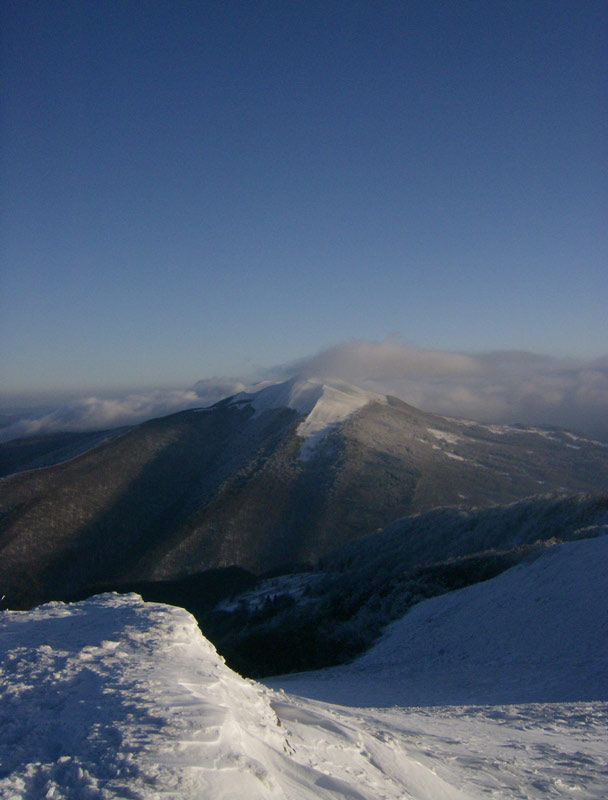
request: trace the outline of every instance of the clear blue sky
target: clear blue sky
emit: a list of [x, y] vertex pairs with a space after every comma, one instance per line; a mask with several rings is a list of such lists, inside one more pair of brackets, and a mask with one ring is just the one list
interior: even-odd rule
[[351, 337], [376, 340], [391, 334], [420, 347], [478, 351], [504, 347], [593, 358], [607, 351], [607, 54], [608, 7], [603, 0], [351, 2], [303, 0], [188, 2], [69, 2], [5, 0], [2, 15], [2, 274], [0, 286], [1, 379], [4, 392], [183, 384], [214, 374], [236, 374], [299, 357]]

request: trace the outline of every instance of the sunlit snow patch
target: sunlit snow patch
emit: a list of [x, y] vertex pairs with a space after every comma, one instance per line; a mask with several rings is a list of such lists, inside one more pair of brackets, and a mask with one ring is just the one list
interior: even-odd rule
[[[103, 595], [77, 604], [52, 603], [29, 612], [0, 613], [0, 798], [14, 800], [246, 800], [465, 800], [490, 796], [528, 800], [544, 797], [585, 800], [606, 797], [606, 736], [608, 707], [598, 704], [387, 710], [341, 708], [276, 692], [234, 674], [200, 633], [193, 617], [182, 609], [144, 602], [136, 595]], [[369, 705], [364, 691], [359, 694], [359, 705]]]
[[330, 380], [293, 378], [285, 382], [269, 386], [253, 394], [240, 393], [233, 398], [233, 403], [250, 402], [252, 408], [258, 413], [277, 408], [285, 407], [293, 409], [306, 417], [297, 428], [297, 435], [305, 440], [301, 448], [300, 457], [305, 460], [311, 457], [320, 441], [334, 428], [357, 411], [372, 402], [387, 403], [386, 396], [367, 391], [340, 381]]
[[442, 431], [432, 428], [427, 428], [428, 432], [429, 433], [436, 438], [451, 444], [455, 444], [461, 441], [461, 437], [454, 434], [448, 432]]
[[201, 634], [193, 617], [182, 609], [144, 602], [136, 595], [102, 595], [85, 602], [68, 605], [53, 603], [28, 612], [4, 612], [0, 617], [0, 797], [15, 800], [101, 800], [170, 798], [176, 800], [368, 800], [428, 797], [462, 800], [467, 796], [407, 755], [401, 745], [322, 708], [313, 709], [233, 673]]
[[52, 603], [29, 612], [4, 612], [0, 617], [0, 666], [2, 678], [0, 693], [0, 797], [23, 798], [149, 798], [168, 791], [171, 797], [223, 797], [238, 791], [248, 798], [275, 797], [276, 783], [268, 771], [272, 757], [283, 757], [288, 746], [263, 688], [230, 672], [211, 644], [203, 638], [193, 617], [182, 609], [143, 602], [138, 595], [102, 595], [85, 602], [67, 605]]

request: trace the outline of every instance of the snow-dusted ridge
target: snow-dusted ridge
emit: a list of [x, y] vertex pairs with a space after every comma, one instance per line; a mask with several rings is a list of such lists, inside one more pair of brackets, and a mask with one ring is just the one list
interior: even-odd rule
[[241, 392], [230, 399], [233, 404], [248, 402], [257, 414], [273, 409], [284, 407], [293, 409], [306, 418], [297, 427], [297, 434], [305, 440], [300, 453], [303, 459], [310, 457], [318, 444], [334, 427], [371, 402], [387, 403], [387, 396], [364, 390], [339, 380], [295, 377], [284, 382], [267, 386], [254, 393]]
[[[364, 389], [340, 380], [328, 378], [295, 376], [286, 381], [278, 383], [263, 382], [245, 391], [240, 392], [221, 402], [237, 406], [249, 405], [256, 414], [279, 408], [291, 408], [304, 417], [297, 429], [297, 434], [304, 440], [299, 456], [305, 460], [311, 457], [322, 439], [337, 426], [370, 403], [388, 404], [388, 396]], [[450, 424], [450, 431], [428, 426], [427, 431], [441, 445], [462, 445], [462, 436], [454, 433], [453, 426], [460, 427], [465, 435], [471, 437], [466, 429], [476, 429], [498, 436], [519, 435], [538, 436], [574, 450], [581, 449], [581, 444], [605, 448], [608, 444], [576, 435], [564, 430], [513, 424], [486, 424], [472, 420], [436, 415], [437, 420], [444, 420]], [[447, 457], [466, 462], [467, 458], [446, 451]], [[485, 441], [474, 436], [476, 442]]]
[[[452, 417], [444, 415], [442, 419], [465, 428], [475, 428], [487, 431], [498, 436], [511, 435], [537, 435], [563, 445], [565, 438], [585, 444], [603, 448], [608, 448], [608, 443], [573, 433], [563, 428], [541, 427], [531, 425], [515, 424], [484, 423], [469, 419]], [[580, 450], [580, 446], [566, 445]]]

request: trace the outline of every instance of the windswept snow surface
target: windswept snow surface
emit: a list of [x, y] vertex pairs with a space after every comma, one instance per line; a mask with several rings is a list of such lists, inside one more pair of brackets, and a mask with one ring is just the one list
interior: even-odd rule
[[387, 403], [386, 396], [367, 391], [341, 381], [296, 377], [282, 383], [268, 386], [253, 394], [241, 393], [233, 397], [233, 402], [240, 403], [249, 400], [256, 413], [276, 408], [287, 407], [295, 410], [306, 418], [298, 425], [297, 434], [305, 440], [301, 450], [301, 457], [305, 459], [311, 456], [320, 440], [338, 424], [371, 402]]
[[0, 617], [0, 799], [5, 800], [108, 800], [115, 797], [136, 800], [252, 800], [278, 798], [285, 800], [391, 800], [463, 800], [467, 798], [604, 798], [608, 790], [606, 740], [608, 704], [591, 703], [475, 708], [384, 709], [343, 708], [276, 692], [232, 673], [200, 632], [193, 617], [182, 609], [144, 602], [136, 595], [107, 594], [76, 604], [51, 603], [29, 612], [4, 612]]

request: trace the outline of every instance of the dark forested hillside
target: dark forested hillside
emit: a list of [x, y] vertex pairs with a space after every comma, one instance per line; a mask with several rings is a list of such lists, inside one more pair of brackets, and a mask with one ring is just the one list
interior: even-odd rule
[[550, 547], [562, 542], [608, 535], [608, 497], [567, 496], [541, 498], [471, 512], [446, 508], [399, 520], [385, 530], [354, 541], [320, 561], [315, 570], [300, 576], [285, 576], [267, 580], [199, 616], [201, 626], [234, 668], [253, 677], [312, 669], [343, 663], [367, 650], [389, 622], [399, 618], [421, 600], [488, 580], [524, 561], [534, 560]]

